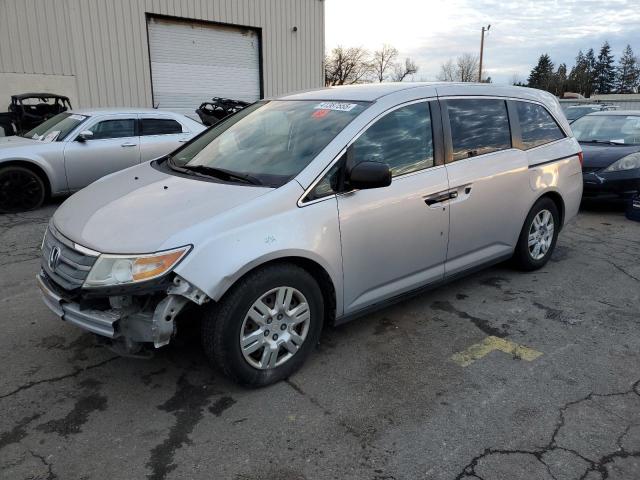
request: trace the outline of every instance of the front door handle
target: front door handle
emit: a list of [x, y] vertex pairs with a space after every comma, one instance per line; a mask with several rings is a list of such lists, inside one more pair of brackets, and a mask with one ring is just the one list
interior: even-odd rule
[[134, 143], [125, 143], [120, 146], [127, 148], [125, 147], [134, 147], [138, 145]]
[[179, 143], [185, 143], [189, 141], [189, 139], [181, 139], [180, 138]]
[[452, 199], [457, 198], [458, 194], [456, 191], [449, 191], [437, 193], [424, 199], [427, 206], [432, 206], [446, 201]]

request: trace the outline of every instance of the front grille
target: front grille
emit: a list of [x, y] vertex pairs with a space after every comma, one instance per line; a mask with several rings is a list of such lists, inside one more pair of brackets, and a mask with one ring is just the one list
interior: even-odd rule
[[[65, 291], [72, 292], [80, 288], [88, 275], [91, 268], [96, 261], [97, 257], [76, 250], [73, 243], [65, 238], [51, 225], [50, 225], [47, 231], [43, 245], [41, 264], [44, 271], [50, 279], [54, 283]], [[51, 264], [52, 249], [59, 248], [59, 255], [57, 261]]]
[[590, 173], [595, 172], [601, 170], [601, 167], [584, 167], [583, 165], [582, 170], [582, 172], [585, 173]]

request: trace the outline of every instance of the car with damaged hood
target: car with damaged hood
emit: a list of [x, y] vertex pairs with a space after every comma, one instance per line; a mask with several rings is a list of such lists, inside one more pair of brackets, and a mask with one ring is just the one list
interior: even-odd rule
[[640, 111], [607, 111], [589, 114], [575, 121], [572, 125], [572, 129], [583, 150], [584, 158], [583, 172], [584, 188], [584, 198], [591, 200], [607, 200], [630, 199], [640, 192]]
[[97, 334], [120, 352], [137, 355], [143, 349], [166, 346], [186, 324], [199, 322], [203, 347], [208, 358], [232, 379], [252, 387], [265, 385], [290, 376], [314, 350], [324, 324], [340, 323], [488, 265], [511, 258], [524, 270], [540, 268], [548, 261], [561, 228], [576, 215], [582, 193], [581, 152], [555, 97], [539, 90], [478, 84], [399, 83], [322, 89], [258, 102], [239, 111], [166, 157], [105, 177], [72, 196], [55, 212], [43, 240], [41, 270], [37, 277], [46, 305], [64, 321]]
[[0, 213], [13, 213], [36, 209], [49, 197], [61, 196], [77, 191], [103, 176], [165, 155], [206, 129], [203, 125], [183, 115], [152, 109], [98, 109], [62, 112], [23, 134], [16, 136], [0, 137]]

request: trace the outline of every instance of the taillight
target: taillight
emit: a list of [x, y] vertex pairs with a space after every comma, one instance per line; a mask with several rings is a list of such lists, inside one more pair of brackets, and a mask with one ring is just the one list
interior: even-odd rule
[[583, 153], [581, 150], [578, 154], [579, 161], [581, 165], [582, 168], [584, 164]]

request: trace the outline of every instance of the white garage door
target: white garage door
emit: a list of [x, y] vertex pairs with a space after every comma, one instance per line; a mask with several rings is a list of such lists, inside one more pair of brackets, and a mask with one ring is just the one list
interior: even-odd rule
[[202, 102], [211, 100], [213, 96], [253, 102], [260, 98], [259, 38], [255, 31], [241, 28], [150, 18], [148, 25], [154, 105], [160, 108], [182, 113], [197, 119], [195, 112]]

